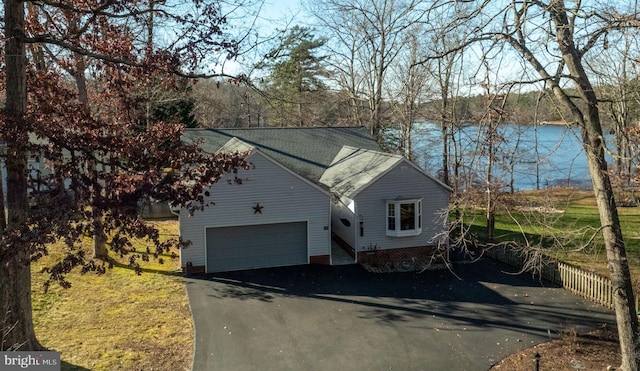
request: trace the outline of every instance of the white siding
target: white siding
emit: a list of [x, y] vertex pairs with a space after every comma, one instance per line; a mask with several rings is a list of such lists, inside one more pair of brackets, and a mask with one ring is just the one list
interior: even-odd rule
[[[358, 237], [357, 251], [363, 251], [373, 247], [385, 249], [423, 246], [435, 244], [434, 236], [446, 230], [440, 212], [448, 206], [449, 192], [435, 181], [429, 178], [407, 163], [403, 161], [356, 196], [357, 211], [364, 221], [364, 235]], [[419, 236], [401, 237], [390, 237], [386, 235], [386, 200], [391, 200], [396, 198], [411, 199], [422, 199], [422, 232]]]
[[[37, 180], [38, 174], [42, 177], [45, 177], [52, 174], [52, 170], [50, 166], [49, 162], [41, 158], [28, 155], [27, 160], [27, 169], [28, 169], [30, 178], [34, 180], [34, 182]], [[5, 205], [7, 201], [7, 189], [6, 176], [7, 174], [5, 161], [1, 159], [0, 164], [0, 170], [2, 174], [1, 185], [2, 187]], [[47, 188], [42, 188], [45, 190]]]
[[[201, 211], [197, 211], [191, 217], [186, 210], [180, 210], [180, 234], [182, 239], [191, 241], [192, 245], [181, 251], [181, 265], [185, 266], [186, 262], [192, 262], [194, 266], [205, 266], [205, 228], [304, 221], [308, 222], [308, 256], [330, 255], [330, 203], [328, 194], [310, 183], [276, 164], [259, 152], [255, 152], [246, 159], [255, 166], [248, 170], [240, 170], [237, 176], [242, 179], [242, 185], [234, 184], [232, 175], [223, 178], [211, 187], [210, 196], [205, 202], [212, 201], [216, 204]], [[254, 213], [254, 208], [259, 203], [263, 208], [261, 213]]]

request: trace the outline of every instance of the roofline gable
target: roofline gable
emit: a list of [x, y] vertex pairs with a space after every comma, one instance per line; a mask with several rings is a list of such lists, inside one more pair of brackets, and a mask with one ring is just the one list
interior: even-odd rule
[[348, 197], [354, 199], [357, 195], [384, 176], [398, 165], [398, 160], [401, 160], [400, 156], [385, 152], [380, 151], [376, 151], [358, 148], [350, 146], [343, 146], [343, 149], [347, 149], [349, 150], [369, 152], [378, 154], [383, 155], [387, 157], [396, 158], [395, 163], [390, 166], [386, 169], [382, 171], [377, 174], [369, 181], [359, 187], [350, 193]]
[[[330, 196], [330, 192], [317, 184], [311, 180], [304, 177], [294, 171], [283, 165], [281, 163], [274, 159], [259, 148], [251, 146], [248, 155], [244, 157], [245, 161], [251, 165], [250, 158], [256, 155], [259, 155], [266, 159], [270, 162], [297, 178], [302, 180], [309, 185], [323, 193]], [[234, 137], [229, 141], [235, 140], [241, 144], [248, 144], [241, 140]], [[223, 150], [224, 146], [219, 149], [219, 151]]]
[[242, 153], [247, 152], [251, 152], [257, 148], [257, 147], [246, 142], [236, 137], [233, 137], [217, 150], [216, 149], [216, 153], [228, 153], [230, 152], [224, 149], [229, 149], [236, 152]]
[[[444, 189], [449, 192], [453, 192], [453, 189], [438, 179], [428, 173], [418, 166], [418, 165], [402, 156], [390, 153], [359, 148], [350, 146], [343, 146], [343, 150], [345, 149], [355, 151], [361, 151], [374, 153], [396, 159], [396, 161], [387, 168], [377, 174], [369, 181], [349, 193], [348, 197], [353, 199], [360, 193], [376, 182], [387, 174], [392, 170], [403, 164], [407, 164], [414, 168], [417, 171], [431, 180]], [[338, 162], [334, 161], [331, 165], [330, 168]], [[345, 156], [337, 161], [344, 160]]]
[[440, 186], [446, 190], [450, 192], [453, 192], [453, 188], [452, 188], [443, 182], [439, 179], [427, 172], [413, 162], [409, 160], [402, 156], [402, 160], [412, 166], [416, 169], [435, 182]]

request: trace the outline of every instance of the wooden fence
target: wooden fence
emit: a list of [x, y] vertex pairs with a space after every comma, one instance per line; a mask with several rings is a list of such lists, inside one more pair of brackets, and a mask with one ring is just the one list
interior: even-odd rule
[[613, 292], [611, 282], [609, 279], [592, 272], [585, 271], [577, 267], [571, 266], [561, 262], [557, 263], [560, 274], [560, 284], [569, 291], [610, 309], [614, 309], [613, 304]]
[[[536, 268], [540, 271], [533, 272], [547, 280], [562, 286], [565, 289], [577, 295], [610, 309], [614, 309], [613, 304], [613, 291], [610, 279], [599, 275], [565, 263], [552, 260], [547, 260]], [[489, 257], [521, 269], [525, 264], [528, 257], [522, 254], [500, 247], [488, 249], [484, 253]], [[635, 301], [636, 311], [640, 310], [640, 292], [635, 292]]]

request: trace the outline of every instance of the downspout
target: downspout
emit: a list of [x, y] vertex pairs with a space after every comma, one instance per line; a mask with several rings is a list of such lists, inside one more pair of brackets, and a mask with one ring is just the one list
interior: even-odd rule
[[361, 224], [359, 224], [364, 222], [360, 220], [360, 214], [359, 216], [358, 209], [358, 205], [354, 198], [353, 203], [354, 201], [354, 217], [356, 224], [355, 228], [354, 229], [355, 234], [354, 245], [354, 262], [358, 264], [358, 256], [360, 241], [359, 243], [360, 236], [360, 232]]
[[169, 203], [169, 209], [170, 213], [178, 217], [180, 217], [180, 211], [178, 208], [177, 211], [174, 211], [174, 210], [171, 205], [171, 203]]
[[332, 219], [333, 205], [332, 196], [330, 192], [329, 202], [328, 225], [329, 248], [330, 264], [328, 265], [332, 266], [333, 264], [333, 248], [332, 227]]

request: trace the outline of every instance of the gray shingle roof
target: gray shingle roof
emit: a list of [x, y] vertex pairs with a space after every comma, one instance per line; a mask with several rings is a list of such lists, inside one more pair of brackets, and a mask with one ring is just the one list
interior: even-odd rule
[[345, 146], [338, 154], [329, 168], [325, 172], [319, 181], [327, 186], [334, 192], [351, 198], [362, 189], [387, 172], [397, 164], [404, 160], [401, 156], [375, 151]]
[[362, 190], [374, 182], [400, 163], [404, 163], [414, 168], [428, 178], [432, 180], [437, 184], [450, 192], [453, 190], [438, 179], [432, 176], [416, 165], [399, 155], [381, 152], [380, 151], [344, 146], [338, 154], [330, 166], [321, 177], [320, 182], [329, 188], [334, 193], [352, 198]]
[[189, 144], [201, 140], [201, 147], [205, 152], [214, 153], [221, 149], [231, 138], [236, 138], [250, 146], [256, 147], [273, 159], [300, 175], [318, 184], [322, 175], [329, 167], [336, 156], [344, 146], [380, 151], [381, 149], [365, 127], [314, 127], [312, 128], [258, 128], [236, 129], [187, 129], [183, 135], [183, 140]]
[[249, 152], [253, 150], [255, 146], [250, 145], [235, 137], [231, 139], [215, 152], [226, 153], [234, 153], [239, 152], [237, 153]]

